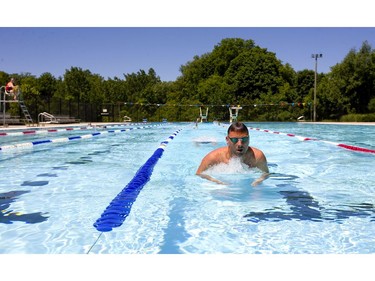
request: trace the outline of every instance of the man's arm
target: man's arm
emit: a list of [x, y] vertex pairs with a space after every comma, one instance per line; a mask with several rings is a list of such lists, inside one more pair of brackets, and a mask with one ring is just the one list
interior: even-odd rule
[[223, 182], [212, 177], [212, 176], [202, 173], [210, 167], [216, 164], [217, 160], [216, 162], [215, 154], [216, 153], [212, 152], [208, 154], [203, 158], [201, 163], [196, 172], [196, 175], [200, 176], [200, 177], [211, 181], [216, 183], [225, 185], [227, 184]]
[[259, 184], [269, 177], [270, 173], [263, 173], [258, 179], [254, 180], [251, 184], [253, 187], [257, 186]]
[[195, 174], [203, 178], [208, 180], [219, 184], [225, 185], [227, 184], [223, 182], [212, 177], [212, 176], [205, 174], [197, 174], [199, 173]]
[[269, 177], [270, 173], [269, 172], [268, 164], [265, 155], [262, 153], [264, 152], [259, 151], [259, 154], [255, 157], [257, 157], [257, 162], [256, 167], [260, 169], [263, 173], [259, 178], [253, 181], [251, 185], [254, 186], [256, 186], [262, 182]]

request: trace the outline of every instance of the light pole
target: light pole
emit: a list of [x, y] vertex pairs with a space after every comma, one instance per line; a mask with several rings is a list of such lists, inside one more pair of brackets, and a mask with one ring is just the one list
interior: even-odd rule
[[316, 59], [315, 60], [315, 71], [314, 88], [314, 97], [313, 106], [314, 110], [313, 115], [313, 121], [316, 122], [316, 98], [317, 82], [317, 64], [318, 58], [321, 58], [322, 56], [322, 54], [312, 54], [312, 58]]

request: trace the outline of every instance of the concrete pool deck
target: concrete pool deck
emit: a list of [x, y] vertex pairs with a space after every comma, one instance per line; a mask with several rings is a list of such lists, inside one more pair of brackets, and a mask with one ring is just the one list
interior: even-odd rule
[[300, 122], [298, 123], [315, 124], [325, 124], [342, 125], [370, 125], [374, 126], [375, 124], [375, 122]]

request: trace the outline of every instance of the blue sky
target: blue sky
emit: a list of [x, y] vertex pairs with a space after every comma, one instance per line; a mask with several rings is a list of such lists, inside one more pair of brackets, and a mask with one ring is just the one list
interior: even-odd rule
[[142, 69], [147, 71], [152, 66], [163, 81], [173, 81], [180, 75], [179, 68], [195, 56], [210, 52], [223, 38], [238, 38], [255, 40], [255, 44], [272, 52], [284, 63], [288, 63], [297, 71], [305, 69], [314, 69], [315, 61], [310, 57], [314, 53], [322, 53], [323, 57], [318, 60], [318, 72], [329, 72], [331, 67], [341, 62], [352, 48], [359, 49], [366, 39], [375, 49], [375, 28], [349, 27], [116, 27], [1, 27], [0, 32], [0, 38], [13, 38], [3, 41], [0, 47], [0, 70], [10, 73], [28, 72], [39, 77], [43, 72], [50, 72], [56, 77], [61, 76], [72, 66], [80, 67], [102, 76], [106, 79], [116, 77], [123, 78], [123, 74], [136, 72]]
[[142, 0], [132, 1], [120, 0], [92, 1], [66, 0], [62, 1], [38, 0], [19, 0], [0, 16], [0, 70], [9, 73], [28, 72], [38, 77], [45, 72], [50, 72], [56, 77], [62, 76], [72, 66], [87, 69], [108, 79], [143, 70], [147, 71], [151, 66], [163, 81], [173, 81], [180, 75], [179, 68], [198, 55], [210, 52], [223, 38], [238, 38], [255, 40], [255, 44], [272, 52], [284, 63], [289, 63], [296, 71], [315, 68], [315, 62], [310, 55], [321, 52], [324, 56], [318, 60], [318, 72], [328, 73], [331, 67], [341, 62], [352, 48], [359, 49], [366, 39], [375, 49], [375, 25], [371, 0], [339, 1], [314, 0], [314, 2], [295, 0], [267, 0], [259, 1], [247, 0], [213, 0]]

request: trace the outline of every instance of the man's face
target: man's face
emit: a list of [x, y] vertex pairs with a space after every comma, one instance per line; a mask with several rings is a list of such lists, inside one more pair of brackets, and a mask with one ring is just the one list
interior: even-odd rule
[[228, 146], [231, 151], [232, 154], [237, 156], [241, 156], [245, 155], [245, 154], [248, 149], [250, 139], [248, 134], [245, 132], [230, 132], [228, 136], [226, 138]]

